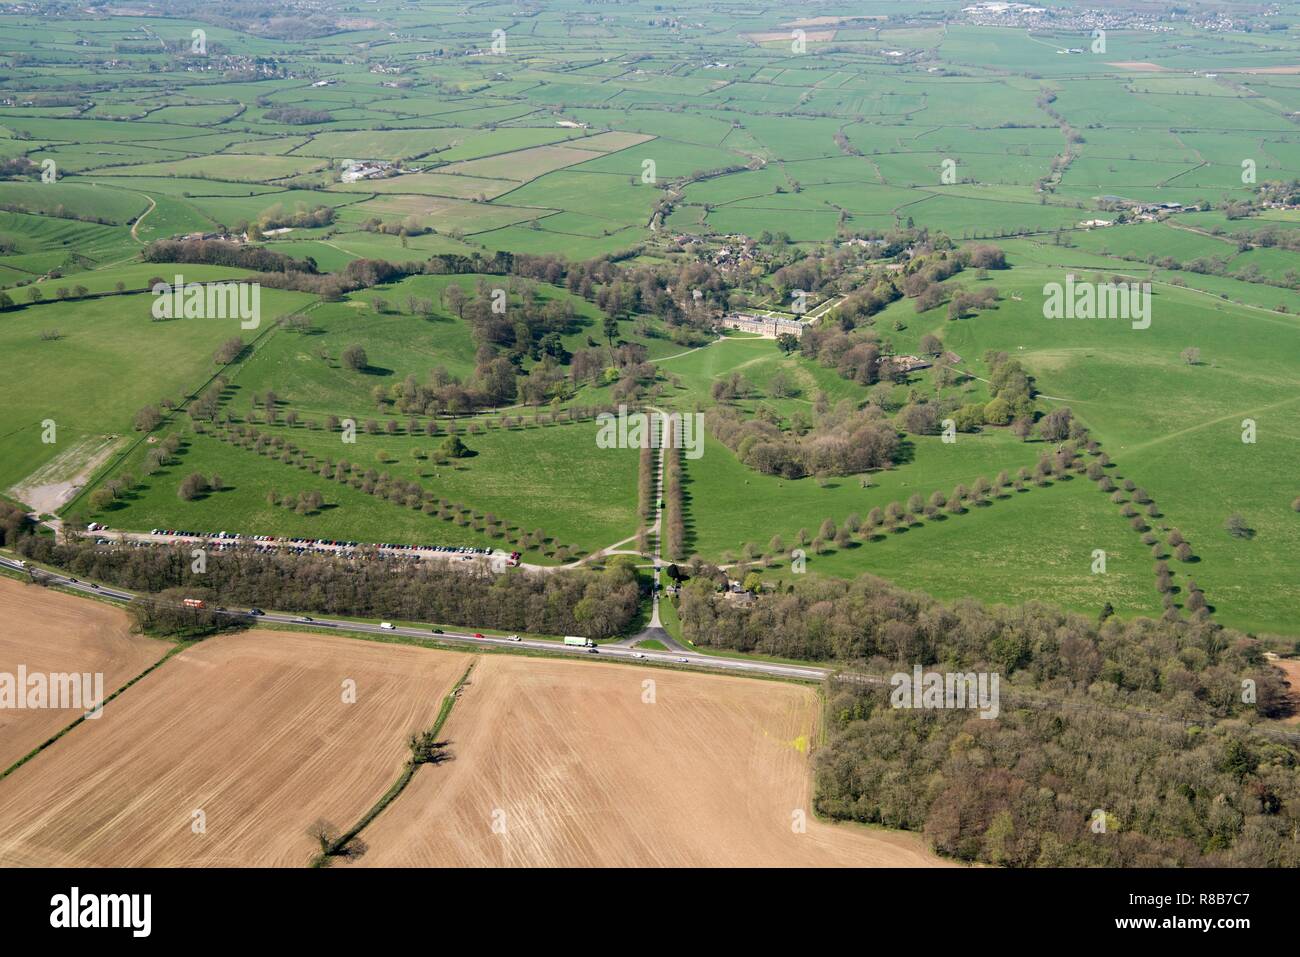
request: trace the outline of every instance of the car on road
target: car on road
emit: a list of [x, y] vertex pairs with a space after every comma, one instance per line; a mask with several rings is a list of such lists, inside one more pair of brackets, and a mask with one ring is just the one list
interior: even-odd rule
[[248, 611], [250, 616], [262, 616], [265, 614], [264, 611], [258, 608], [252, 608]]
[[389, 622], [381, 622], [378, 627], [383, 630], [395, 630], [395, 626]]
[[440, 635], [444, 633], [443, 629], [439, 628], [434, 628], [430, 631], [434, 634], [438, 634]]
[[689, 663], [689, 659], [685, 657], [678, 657], [674, 660], [681, 663]]
[[295, 620], [300, 623], [309, 623], [313, 622], [313, 618], [309, 616], [304, 615], [296, 618]]
[[631, 654], [632, 657], [637, 658], [645, 658], [646, 656], [645, 654], [634, 650]]
[[474, 633], [473, 637], [477, 639], [483, 639], [485, 636], [481, 633]]
[[519, 642], [522, 640], [520, 636], [516, 634], [517, 635], [511, 635], [507, 636], [507, 640], [513, 642]]

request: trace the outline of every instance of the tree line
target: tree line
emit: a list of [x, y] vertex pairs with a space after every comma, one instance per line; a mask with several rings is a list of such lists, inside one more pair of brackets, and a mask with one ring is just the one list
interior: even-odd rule
[[190, 545], [161, 548], [104, 548], [82, 541], [59, 545], [47, 536], [25, 535], [16, 544], [23, 557], [63, 568], [71, 574], [140, 592], [161, 593], [169, 589], [186, 589], [185, 597], [211, 597], [213, 604], [264, 607], [364, 618], [388, 618], [550, 634], [576, 634], [599, 639], [618, 635], [632, 625], [641, 599], [634, 561], [612, 560], [604, 570], [576, 569], [544, 573], [515, 568], [498, 576], [476, 564], [472, 568], [436, 560], [401, 562], [340, 559], [326, 556], [266, 553], [243, 547], [209, 554], [203, 574], [191, 572]]

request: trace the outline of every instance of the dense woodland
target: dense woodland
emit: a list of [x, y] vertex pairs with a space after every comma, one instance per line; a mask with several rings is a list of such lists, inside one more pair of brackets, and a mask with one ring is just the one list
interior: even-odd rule
[[1295, 748], [1251, 734], [1237, 722], [1206, 730], [1103, 709], [1003, 708], [998, 718], [984, 721], [968, 711], [890, 708], [888, 688], [835, 685], [828, 700], [828, 745], [816, 756], [816, 809], [829, 817], [921, 831], [940, 853], [968, 861], [1018, 867], [1300, 866], [1300, 779]]

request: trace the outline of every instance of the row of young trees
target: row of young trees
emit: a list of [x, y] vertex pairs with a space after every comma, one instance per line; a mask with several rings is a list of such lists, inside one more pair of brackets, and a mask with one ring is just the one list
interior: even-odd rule
[[657, 508], [657, 502], [655, 501], [656, 463], [655, 449], [647, 443], [643, 443], [639, 451], [638, 476], [638, 513], [644, 523], [651, 523]]
[[676, 433], [678, 426], [674, 419], [663, 417], [661, 421], [661, 453], [663, 457], [664, 485], [664, 507], [660, 532], [663, 554], [672, 561], [679, 561], [685, 557], [685, 529], [682, 454], [679, 437]]
[[[793, 545], [799, 548], [809, 548], [818, 556], [831, 547], [845, 549], [855, 541], [871, 542], [916, 526], [923, 522], [966, 514], [972, 508], [984, 507], [1015, 492], [1024, 492], [1032, 485], [1044, 487], [1054, 478], [1063, 478], [1071, 472], [1083, 472], [1083, 465], [1071, 443], [1054, 454], [1044, 453], [1033, 468], [1021, 467], [1013, 477], [1007, 470], [1000, 471], [992, 480], [980, 475], [970, 486], [960, 482], [949, 492], [935, 490], [928, 497], [919, 492], [913, 493], [905, 502], [896, 500], [869, 510], [865, 517], [856, 512], [850, 513], [840, 524], [828, 516], [814, 532], [801, 527], [792, 538]], [[784, 539], [776, 534], [765, 551], [757, 543], [747, 542], [740, 549], [740, 577], [752, 562], [761, 561], [767, 566], [781, 557], [785, 547]], [[729, 553], [723, 557], [729, 565], [736, 558]]]

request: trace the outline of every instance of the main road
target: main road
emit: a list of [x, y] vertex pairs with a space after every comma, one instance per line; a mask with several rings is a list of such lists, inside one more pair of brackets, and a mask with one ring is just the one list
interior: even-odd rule
[[[375, 623], [280, 613], [266, 613], [251, 620], [261, 623], [330, 628], [387, 636], [399, 635], [431, 641], [513, 649], [525, 649], [578, 657], [609, 658], [647, 663], [667, 663], [732, 673], [751, 674], [820, 682], [835, 672], [831, 669], [686, 652], [672, 653], [640, 651], [629, 646], [610, 644], [600, 646], [596, 652], [551, 641], [522, 638], [518, 640], [460, 632], [435, 632], [430, 628], [403, 626], [384, 628]], [[133, 592], [81, 580], [42, 568], [28, 566], [21, 561], [0, 556], [0, 566], [28, 574], [48, 585], [54, 585], [91, 596], [96, 596], [127, 604], [137, 596]]]
[[[385, 629], [374, 623], [276, 613], [257, 616], [255, 622], [339, 629], [383, 636], [398, 635], [430, 641], [507, 649], [527, 649], [562, 656], [608, 658], [637, 662], [676, 665], [731, 674], [766, 676], [816, 682], [832, 677], [857, 684], [883, 685], [890, 683], [887, 677], [829, 668], [687, 652], [661, 652], [639, 651], [628, 645], [605, 644], [594, 655], [591, 650], [535, 639], [512, 640], [508, 638], [457, 632], [436, 632], [431, 629], [402, 626]], [[1087, 702], [1061, 700], [1049, 693], [1006, 689], [1001, 694], [1003, 705], [1014, 704], [1027, 707], [1115, 713], [1167, 725], [1198, 725], [1209, 729], [1222, 722], [1210, 719], [1193, 722], [1162, 713]], [[0, 555], [0, 566], [38, 577], [42, 582], [127, 604], [137, 596], [133, 592], [86, 582]], [[1271, 738], [1300, 746], [1300, 732], [1256, 725], [1253, 730]]]

